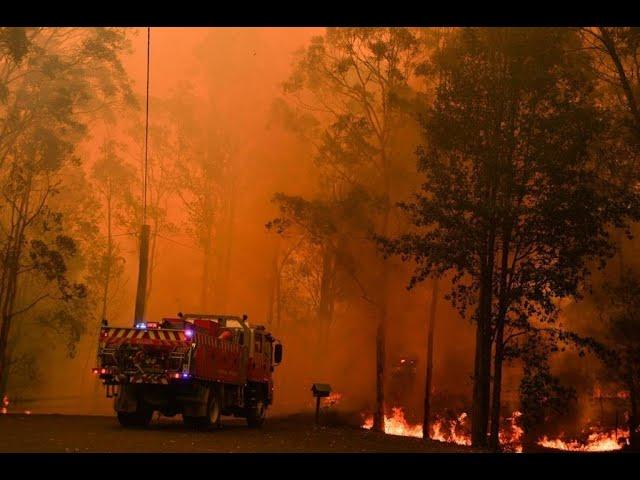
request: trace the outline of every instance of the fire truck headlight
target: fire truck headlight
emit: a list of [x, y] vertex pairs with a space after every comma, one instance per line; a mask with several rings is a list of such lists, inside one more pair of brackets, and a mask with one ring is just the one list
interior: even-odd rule
[[185, 336], [188, 338], [192, 338], [193, 336], [193, 330], [189, 329], [185, 330]]

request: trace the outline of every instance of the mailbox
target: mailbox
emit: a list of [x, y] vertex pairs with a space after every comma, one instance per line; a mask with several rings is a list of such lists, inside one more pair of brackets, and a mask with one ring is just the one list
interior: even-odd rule
[[314, 397], [327, 397], [330, 395], [331, 391], [331, 386], [328, 384], [314, 383], [311, 388]]
[[319, 422], [320, 400], [321, 398], [330, 396], [331, 391], [331, 387], [329, 384], [315, 383], [312, 386], [311, 390], [316, 400], [315, 422], [317, 426]]

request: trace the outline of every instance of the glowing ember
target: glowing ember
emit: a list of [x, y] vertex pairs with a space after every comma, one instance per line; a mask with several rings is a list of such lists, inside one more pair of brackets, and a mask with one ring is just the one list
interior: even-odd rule
[[8, 413], [9, 399], [7, 395], [4, 395], [3, 399], [2, 400], [2, 406], [0, 409], [0, 413], [2, 414], [6, 414]]
[[620, 437], [628, 437], [628, 431], [621, 430], [621, 436], [617, 436], [615, 431], [603, 432], [594, 432], [590, 434], [585, 442], [581, 442], [577, 440], [571, 440], [567, 441], [560, 439], [550, 439], [545, 436], [537, 442], [540, 445], [549, 448], [570, 451], [597, 452], [619, 450], [628, 442]]
[[328, 408], [334, 407], [336, 405], [340, 402], [343, 396], [343, 394], [335, 392], [329, 395], [329, 396], [322, 399], [323, 405], [323, 407]]

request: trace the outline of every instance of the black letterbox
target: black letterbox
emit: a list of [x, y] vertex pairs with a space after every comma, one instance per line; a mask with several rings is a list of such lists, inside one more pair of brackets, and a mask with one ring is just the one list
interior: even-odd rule
[[314, 385], [313, 383], [311, 390], [313, 393], [314, 397], [327, 397], [330, 395], [331, 391], [331, 386], [328, 384], [315, 383]]

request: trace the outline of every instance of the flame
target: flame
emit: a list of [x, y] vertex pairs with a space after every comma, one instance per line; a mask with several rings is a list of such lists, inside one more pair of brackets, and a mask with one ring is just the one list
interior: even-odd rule
[[343, 394], [336, 392], [332, 393], [331, 392], [329, 396], [322, 399], [323, 403], [323, 407], [328, 408], [332, 407], [336, 405], [342, 400], [343, 396]]
[[6, 414], [8, 413], [9, 399], [7, 395], [4, 395], [3, 399], [2, 400], [2, 406], [0, 409], [0, 413], [2, 414]]
[[551, 439], [545, 436], [538, 441], [538, 445], [549, 448], [570, 451], [597, 452], [619, 450], [628, 442], [622, 437], [628, 437], [628, 431], [620, 430], [621, 436], [618, 436], [615, 430], [606, 432], [593, 432], [588, 435], [586, 442], [581, 442], [578, 440], [562, 440], [561, 438]]
[[[620, 436], [615, 431], [602, 432], [594, 431], [588, 435], [586, 442], [581, 442], [577, 440], [563, 440], [559, 438], [551, 439], [545, 436], [536, 443], [541, 446], [561, 450], [591, 452], [620, 450], [628, 441], [621, 437], [628, 437], [628, 431], [619, 430]], [[453, 422], [439, 419], [431, 423], [431, 439], [444, 442], [467, 446], [471, 446], [471, 439], [463, 425], [468, 417], [464, 411]], [[402, 408], [393, 407], [391, 416], [384, 415], [384, 430], [385, 434], [423, 438], [422, 425], [411, 425], [406, 419]], [[508, 424], [499, 431], [500, 444], [505, 451], [510, 451], [521, 453], [523, 449], [521, 442], [524, 432], [518, 421], [522, 414], [518, 411], [514, 411], [511, 416], [505, 419]], [[373, 415], [368, 415], [364, 421], [361, 428], [369, 429], [373, 428]]]
[[522, 453], [523, 449], [521, 441], [524, 431], [517, 422], [522, 415], [522, 413], [518, 411], [514, 411], [511, 416], [506, 419], [508, 423], [508, 427], [501, 429], [498, 436], [500, 444], [507, 450], [512, 450], [517, 453]]
[[[384, 432], [390, 435], [407, 436], [419, 438], [423, 438], [422, 425], [417, 424], [413, 425], [406, 420], [404, 412], [401, 408], [393, 407], [391, 416], [385, 415], [384, 422]], [[456, 427], [464, 421], [467, 415], [466, 413], [462, 413], [455, 422], [450, 423], [440, 419], [435, 421], [431, 426], [431, 438], [439, 441], [455, 443], [461, 445], [470, 445], [471, 441], [469, 436], [463, 433], [456, 432]], [[365, 420], [362, 427], [370, 430], [373, 426], [373, 416], [369, 415]]]
[[[401, 408], [394, 407], [392, 410], [392, 414], [390, 417], [385, 415], [384, 422], [384, 430], [386, 434], [401, 436], [406, 436], [422, 438], [422, 425], [410, 425], [407, 421]], [[373, 426], [373, 416], [369, 416], [365, 420], [362, 427], [366, 429], [371, 429]]]
[[460, 445], [471, 445], [471, 437], [465, 432], [459, 432], [460, 428], [467, 418], [466, 412], [464, 412], [458, 416], [455, 422], [447, 422], [441, 419], [434, 421], [430, 427], [431, 433], [431, 439], [444, 442], [454, 443]]

